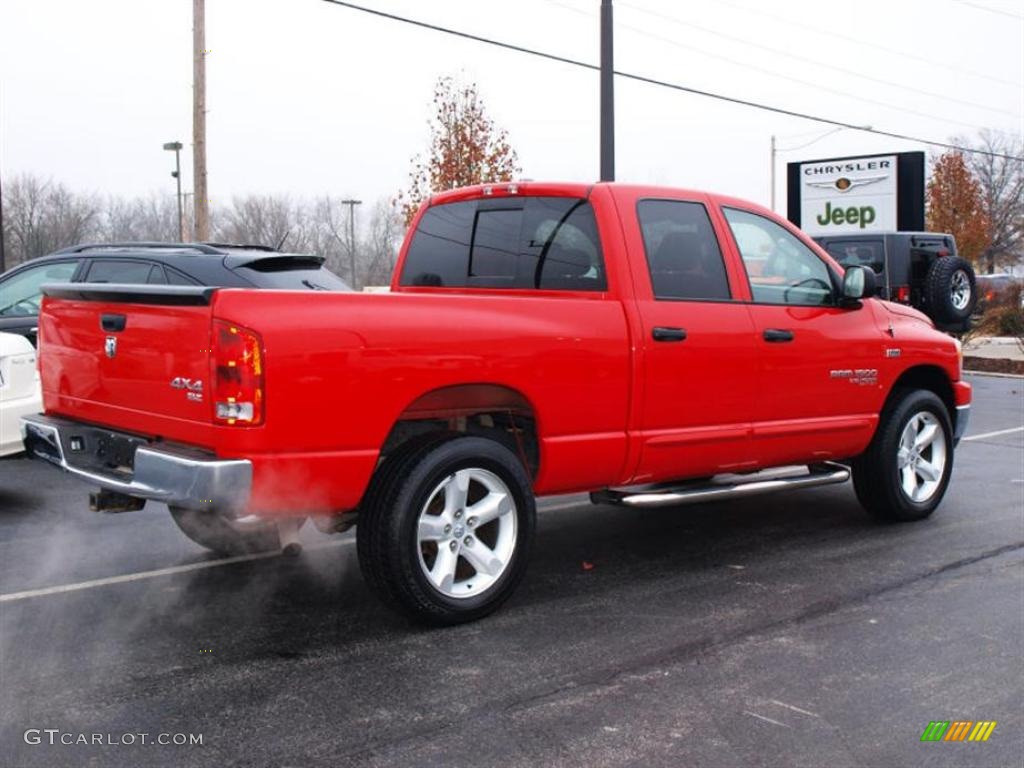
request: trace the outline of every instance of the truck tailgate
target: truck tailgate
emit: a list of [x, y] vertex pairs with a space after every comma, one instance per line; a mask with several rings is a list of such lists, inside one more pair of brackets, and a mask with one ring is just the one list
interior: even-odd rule
[[45, 286], [39, 325], [41, 376], [46, 411], [102, 425], [109, 424], [166, 438], [201, 445], [204, 432], [211, 425], [212, 407], [206, 388], [210, 378], [210, 361], [212, 310], [210, 303], [214, 288], [188, 287], [61, 284]]

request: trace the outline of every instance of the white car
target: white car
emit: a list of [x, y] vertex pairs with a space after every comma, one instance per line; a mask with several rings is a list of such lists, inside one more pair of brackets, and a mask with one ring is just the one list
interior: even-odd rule
[[40, 381], [36, 365], [36, 351], [30, 341], [23, 336], [9, 333], [0, 333], [0, 456], [17, 453], [23, 450], [20, 422], [22, 416], [39, 413], [42, 409]]

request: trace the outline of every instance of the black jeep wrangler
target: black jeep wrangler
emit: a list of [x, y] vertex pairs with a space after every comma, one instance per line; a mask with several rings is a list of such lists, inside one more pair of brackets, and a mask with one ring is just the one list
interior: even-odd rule
[[878, 293], [884, 299], [911, 305], [927, 314], [940, 329], [951, 332], [969, 331], [971, 317], [977, 304], [975, 273], [970, 263], [957, 256], [955, 239], [949, 234], [912, 232], [891, 232], [818, 236], [813, 239], [844, 266], [866, 266], [872, 268], [877, 277]]

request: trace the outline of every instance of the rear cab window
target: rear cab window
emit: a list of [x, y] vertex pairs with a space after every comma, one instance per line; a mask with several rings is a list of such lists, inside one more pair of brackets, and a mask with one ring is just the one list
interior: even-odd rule
[[593, 209], [586, 199], [563, 197], [526, 197], [489, 200], [473, 200], [433, 205], [424, 213], [410, 243], [399, 282], [400, 286], [469, 287], [582, 291], [607, 291], [606, 271]]

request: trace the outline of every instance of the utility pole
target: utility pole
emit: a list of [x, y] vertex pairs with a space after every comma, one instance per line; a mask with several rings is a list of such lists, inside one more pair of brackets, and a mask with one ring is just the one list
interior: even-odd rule
[[193, 139], [194, 225], [195, 241], [204, 242], [209, 240], [209, 216], [206, 151], [205, 42], [205, 0], [193, 0], [194, 21], [193, 36]]
[[770, 209], [775, 213], [776, 205], [776, 155], [777, 151], [776, 142], [776, 136], [771, 134], [770, 155], [771, 168], [770, 171]]
[[601, 41], [600, 100], [600, 181], [615, 181], [614, 71], [613, 56], [613, 15], [612, 0], [602, 0], [601, 9]]
[[350, 233], [349, 250], [350, 266], [351, 288], [356, 289], [355, 240], [354, 211], [355, 206], [363, 204], [361, 200], [347, 199], [340, 202], [349, 207], [349, 227]]
[[181, 183], [180, 152], [183, 147], [182, 142], [170, 142], [163, 145], [163, 150], [172, 151], [175, 153], [176, 166], [171, 175], [176, 179], [177, 191], [178, 229], [179, 241], [183, 243], [187, 241], [187, 234], [184, 227], [183, 202]]

